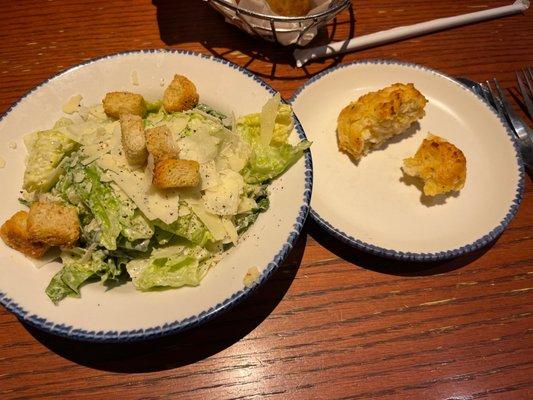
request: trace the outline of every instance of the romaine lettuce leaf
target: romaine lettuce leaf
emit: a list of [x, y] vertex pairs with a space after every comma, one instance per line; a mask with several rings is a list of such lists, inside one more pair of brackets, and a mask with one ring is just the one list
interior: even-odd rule
[[56, 304], [67, 296], [72, 297], [79, 297], [78, 294], [62, 281], [62, 270], [54, 275], [46, 289], [45, 292], [50, 299]]
[[[252, 153], [248, 163], [242, 171], [242, 173], [247, 183], [260, 183], [269, 181], [280, 175], [296, 162], [303, 154], [304, 150], [310, 147], [311, 143], [307, 141], [303, 141], [295, 146], [290, 145], [287, 140], [294, 126], [292, 110], [288, 104], [279, 105], [271, 138], [267, 145], [264, 138], [269, 136], [267, 132], [266, 134], [260, 124], [268, 122], [268, 118], [261, 114], [251, 114], [240, 118], [237, 124], [237, 132], [249, 143], [252, 148]], [[263, 114], [271, 112], [269, 108], [263, 110]], [[267, 104], [276, 104], [275, 101]], [[266, 129], [272, 129], [271, 125]]]
[[[286, 143], [288, 138], [294, 127], [292, 108], [286, 104], [280, 104], [278, 110], [270, 143], [269, 144], [273, 146], [278, 146]], [[261, 113], [256, 113], [254, 114], [250, 114], [240, 118], [237, 123], [237, 130], [250, 144], [258, 141], [261, 131]]]
[[256, 201], [257, 206], [247, 213], [240, 214], [235, 217], [235, 224], [238, 234], [241, 235], [256, 221], [260, 213], [264, 212], [268, 209], [270, 204], [268, 196], [265, 194], [257, 198]]
[[132, 242], [141, 241], [152, 237], [154, 233], [154, 226], [137, 207], [134, 201], [123, 192], [118, 185], [111, 183], [110, 186], [114, 194], [120, 203], [120, 210], [119, 219], [122, 226], [121, 234], [127, 242]]
[[247, 183], [262, 183], [274, 179], [280, 175], [302, 157], [304, 151], [310, 147], [311, 143], [307, 141], [301, 141], [298, 145], [294, 146], [286, 143], [278, 147], [270, 146], [264, 146], [256, 143], [253, 147], [253, 151], [248, 164], [242, 171], [244, 178]]
[[76, 143], [58, 130], [46, 130], [33, 133], [28, 142], [28, 156], [26, 170], [24, 176], [23, 188], [30, 192], [36, 191], [43, 192], [47, 191], [57, 180], [60, 174], [56, 169], [63, 158], [75, 149]]
[[83, 184], [74, 185], [76, 192], [84, 201], [98, 222], [100, 227], [100, 244], [110, 251], [117, 249], [116, 240], [122, 229], [119, 219], [121, 205], [118, 199], [114, 194], [109, 185], [101, 181], [100, 172], [96, 166], [91, 165], [81, 169], [84, 175]]
[[150, 128], [156, 126], [157, 126], [169, 115], [165, 112], [164, 108], [161, 107], [157, 112], [148, 112], [145, 119], [144, 120], [144, 124], [146, 128]]
[[121, 219], [121, 223], [123, 227], [121, 233], [128, 241], [132, 242], [144, 239], [148, 239], [152, 237], [154, 233], [154, 231], [152, 223], [146, 219], [146, 217], [137, 209], [135, 209], [132, 214], [124, 215]]
[[198, 104], [195, 108], [218, 119], [221, 121], [225, 120], [228, 117], [224, 114], [223, 114], [216, 110], [205, 104]]
[[[162, 230], [186, 239], [191, 242], [200, 246], [204, 246], [206, 242], [213, 240], [213, 237], [207, 228], [196, 215], [193, 211], [189, 209], [189, 213], [185, 215], [180, 215], [178, 219], [171, 224], [166, 224], [159, 220], [154, 221], [154, 225]], [[188, 208], [186, 204], [182, 202], [180, 205], [180, 209]]]
[[114, 260], [110, 258], [106, 258], [105, 254], [102, 250], [97, 251], [87, 250], [79, 248], [67, 253], [65, 251], [61, 256], [64, 264], [63, 268], [54, 276], [46, 289], [46, 293], [51, 300], [56, 304], [65, 297], [80, 297], [80, 286], [92, 278], [99, 278], [103, 282], [110, 280], [116, 280], [121, 274], [121, 269], [116, 265]]
[[154, 250], [149, 258], [145, 259], [137, 259], [129, 262], [126, 267], [135, 287], [140, 290], [148, 290], [154, 288], [192, 286], [198, 286], [212, 264], [210, 260], [211, 253], [202, 247], [191, 245], [176, 245]]
[[149, 114], [152, 113], [158, 113], [161, 108], [162, 108], [163, 102], [162, 100], [158, 100], [153, 102], [145, 101], [148, 115]]
[[98, 167], [93, 164], [85, 166], [80, 162], [69, 168], [66, 173], [60, 180], [54, 189], [60, 196], [78, 207], [83, 227], [83, 232], [88, 234], [84, 238], [97, 243], [109, 250], [117, 250], [117, 239], [123, 228], [121, 221], [122, 205], [120, 200], [108, 183], [102, 181]]

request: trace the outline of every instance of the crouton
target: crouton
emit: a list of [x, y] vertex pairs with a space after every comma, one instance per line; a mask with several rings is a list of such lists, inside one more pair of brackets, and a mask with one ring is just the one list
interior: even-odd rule
[[165, 125], [146, 130], [145, 133], [147, 150], [154, 158], [155, 162], [161, 161], [167, 159], [178, 158], [179, 152], [178, 148], [173, 138], [172, 133]]
[[16, 250], [24, 254], [35, 258], [39, 258], [43, 256], [49, 248], [47, 244], [31, 241], [27, 231], [27, 223], [28, 213], [25, 211], [19, 211], [13, 215], [10, 219], [5, 222], [0, 229], [0, 236], [7, 245]]
[[128, 114], [137, 115], [143, 117], [146, 113], [146, 104], [144, 98], [138, 94], [126, 92], [111, 92], [106, 94], [105, 98], [102, 101], [105, 113], [110, 117], [119, 118], [121, 114]]
[[425, 115], [424, 108], [428, 100], [410, 83], [406, 84], [397, 83], [378, 91], [367, 93], [344, 108], [339, 115], [337, 132], [339, 149], [357, 160], [368, 153], [370, 149], [378, 147], [390, 138], [405, 131], [416, 121]]
[[173, 80], [164, 92], [163, 101], [163, 106], [166, 112], [175, 112], [188, 110], [196, 107], [199, 101], [199, 96], [196, 87], [189, 79], [184, 76], [179, 75], [175, 75]]
[[28, 215], [27, 226], [28, 234], [31, 240], [45, 243], [52, 246], [56, 246], [71, 247], [79, 239], [80, 226], [77, 211], [74, 207], [56, 202], [37, 202], [32, 204]]
[[462, 151], [451, 143], [435, 135], [430, 134], [424, 140], [414, 156], [409, 158], [405, 159], [402, 169], [405, 174], [421, 178], [424, 183], [423, 189], [423, 193], [428, 196], [433, 196], [459, 190], [463, 188], [465, 183], [467, 170], [466, 163], [466, 159]]
[[195, 161], [189, 160], [169, 159], [157, 162], [156, 163], [154, 168], [153, 183], [157, 188], [171, 188], [194, 187], [198, 185], [200, 181], [199, 168], [199, 163]]
[[272, 10], [277, 14], [284, 16], [303, 16], [307, 14], [311, 9], [311, 0], [266, 0]]
[[120, 117], [121, 133], [122, 145], [128, 162], [133, 165], [142, 166], [146, 164], [148, 154], [146, 146], [146, 141], [145, 137], [143, 120], [140, 116], [128, 114], [122, 114]]

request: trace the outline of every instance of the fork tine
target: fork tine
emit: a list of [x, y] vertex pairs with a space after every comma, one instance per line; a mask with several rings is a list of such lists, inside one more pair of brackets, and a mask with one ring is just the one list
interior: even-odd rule
[[479, 86], [482, 97], [493, 107], [494, 107], [494, 103], [490, 92], [485, 83], [481, 82], [480, 81]]
[[533, 141], [533, 131], [523, 123], [515, 112], [512, 107], [507, 100], [504, 93], [499, 84], [496, 78], [493, 78], [493, 82], [495, 86], [495, 90], [498, 106], [499, 104], [498, 110], [502, 115], [506, 116], [516, 135], [519, 139], [525, 142], [529, 142]]
[[489, 100], [497, 111], [507, 122], [512, 129], [513, 133], [518, 136], [518, 135], [510, 117], [505, 108], [501, 96], [502, 94], [501, 89], [499, 92], [498, 89], [499, 85], [497, 80], [493, 77], [493, 81], [492, 86], [490, 81], [486, 81], [487, 93]]
[[525, 74], [528, 87], [529, 85], [529, 90], [533, 96], [533, 83], [532, 85], [533, 79], [533, 69], [532, 71], [531, 67], [528, 67], [523, 70], [528, 73], [526, 74]]
[[531, 94], [530, 96], [531, 88], [528, 93], [528, 88], [524, 82], [527, 82], [529, 87], [529, 84], [525, 70], [521, 71], [515, 71], [516, 77], [516, 81], [518, 82], [518, 86], [522, 95], [524, 99], [524, 103], [527, 109], [530, 118], [533, 118], [533, 103], [531, 100]]
[[487, 98], [492, 105], [497, 109], [498, 113], [499, 113], [505, 116], [506, 115], [503, 109], [503, 108], [500, 97], [499, 96], [491, 84], [490, 81], [487, 80], [485, 84], [486, 88], [486, 94]]
[[[531, 83], [529, 79], [527, 73], [525, 69], [521, 71], [515, 71], [519, 88], [521, 93], [523, 97], [524, 103], [527, 109], [528, 115], [529, 113], [530, 118], [533, 118], [533, 102], [531, 98], [531, 94], [533, 91], [531, 88]], [[527, 83], [527, 88], [525, 83], [525, 82]], [[529, 92], [527, 91], [529, 87]]]
[[532, 85], [533, 79], [533, 73], [530, 67], [527, 67], [527, 69], [524, 69], [524, 75], [531, 94], [533, 97], [533, 83]]

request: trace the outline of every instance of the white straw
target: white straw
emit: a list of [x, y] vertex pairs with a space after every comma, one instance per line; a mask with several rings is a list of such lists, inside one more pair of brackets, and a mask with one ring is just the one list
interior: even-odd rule
[[362, 49], [429, 33], [445, 29], [522, 12], [529, 8], [530, 2], [527, 0], [516, 0], [513, 4], [496, 8], [450, 17], [437, 19], [408, 26], [399, 27], [358, 37], [344, 41], [331, 43], [327, 45], [305, 49], [295, 49], [294, 54], [297, 67], [301, 67], [311, 60], [315, 59]]

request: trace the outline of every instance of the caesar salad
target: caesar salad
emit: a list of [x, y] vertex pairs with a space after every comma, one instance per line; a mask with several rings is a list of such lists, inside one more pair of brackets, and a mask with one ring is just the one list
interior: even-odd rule
[[275, 94], [257, 113], [238, 117], [228, 116], [200, 102], [196, 87], [188, 78], [176, 74], [160, 101], [150, 103], [139, 94], [124, 92], [108, 92], [100, 104], [87, 107], [70, 104], [67, 110], [73, 116], [60, 118], [52, 128], [28, 134], [24, 139], [28, 152], [20, 201], [29, 209], [17, 212], [1, 226], [0, 235], [6, 244], [32, 258], [43, 258], [53, 249], [59, 249], [62, 267], [43, 290], [55, 304], [67, 297], [80, 297], [80, 287], [89, 282], [99, 281], [107, 285], [128, 279], [140, 291], [198, 285], [227, 249], [238, 244], [240, 238], [269, 206], [269, 184], [299, 160], [310, 145], [306, 140], [290, 145], [288, 138], [294, 127], [292, 109]]

